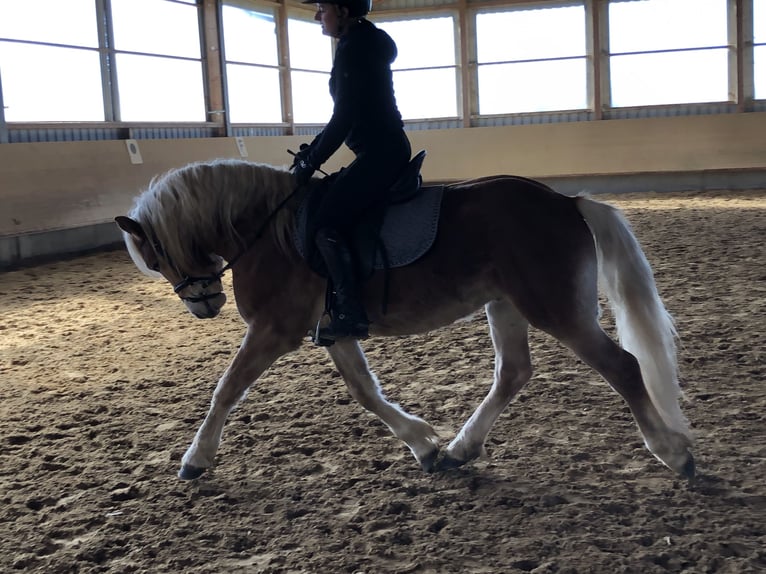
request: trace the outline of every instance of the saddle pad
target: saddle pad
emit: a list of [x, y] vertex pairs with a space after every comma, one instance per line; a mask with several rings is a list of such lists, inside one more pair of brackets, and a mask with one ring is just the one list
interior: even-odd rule
[[[405, 266], [414, 262], [428, 251], [434, 242], [437, 231], [444, 186], [426, 186], [412, 199], [403, 203], [392, 204], [387, 208], [380, 234], [386, 253], [389, 268]], [[306, 259], [306, 239], [305, 235], [308, 198], [301, 203], [296, 213], [296, 231], [293, 235], [295, 246], [301, 256]], [[380, 270], [387, 266], [381, 251], [377, 250], [373, 269]]]

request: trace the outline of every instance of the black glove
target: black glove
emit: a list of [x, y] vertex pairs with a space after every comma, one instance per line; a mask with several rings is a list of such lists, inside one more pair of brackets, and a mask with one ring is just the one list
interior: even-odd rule
[[315, 168], [305, 160], [296, 158], [296, 163], [295, 161], [292, 169], [295, 180], [298, 186], [302, 187], [306, 185], [310, 180], [315, 171]]
[[294, 153], [294, 159], [292, 164], [291, 169], [295, 169], [299, 165], [301, 161], [307, 162], [309, 154], [311, 150], [311, 146], [305, 143], [301, 143], [299, 148], [299, 152]]

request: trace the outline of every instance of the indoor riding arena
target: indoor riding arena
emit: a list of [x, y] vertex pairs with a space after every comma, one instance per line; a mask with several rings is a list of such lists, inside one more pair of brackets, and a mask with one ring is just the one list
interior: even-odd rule
[[[621, 209], [646, 254], [661, 299], [675, 323], [682, 410], [691, 428], [696, 477], [681, 477], [648, 452], [628, 405], [600, 375], [544, 331], [529, 328], [533, 376], [493, 426], [481, 457], [457, 468], [425, 473], [406, 445], [352, 397], [327, 352], [307, 337], [297, 351], [284, 355], [262, 374], [228, 417], [213, 466], [193, 481], [178, 478], [182, 458], [207, 414], [216, 384], [231, 363], [247, 329], [237, 310], [229, 271], [221, 279], [228, 301], [216, 318], [201, 320], [192, 316], [167, 281], [140, 273], [113, 218], [127, 214], [153, 177], [193, 162], [229, 157], [280, 166], [293, 161], [289, 153], [320, 132], [332, 113], [332, 101], [314, 111], [308, 76], [319, 76], [318, 90], [324, 98], [335, 44], [312, 27], [316, 6], [287, 0], [14, 0], [0, 4], [0, 450], [0, 573], [363, 573], [367, 574], [754, 573], [766, 571], [766, 116], [766, 0], [641, 0], [523, 1], [375, 0], [369, 19], [397, 41], [393, 82], [413, 151], [427, 150], [422, 181], [437, 185], [508, 173], [538, 180], [569, 196], [583, 193]], [[451, 326], [406, 337], [372, 337], [360, 343], [387, 399], [431, 424], [445, 449], [491, 388], [496, 357], [482, 308]], [[601, 326], [618, 340], [610, 301], [601, 295]], [[332, 173], [354, 159], [344, 146], [322, 169]], [[643, 61], [654, 70], [632, 84]], [[327, 61], [307, 57], [326, 48]], [[696, 36], [683, 34], [694, 17]], [[438, 48], [429, 53], [418, 33]]]

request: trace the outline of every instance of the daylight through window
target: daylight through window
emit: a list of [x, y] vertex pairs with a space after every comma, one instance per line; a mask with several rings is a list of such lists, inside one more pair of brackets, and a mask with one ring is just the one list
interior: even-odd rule
[[398, 107], [404, 119], [414, 119], [456, 117], [458, 113], [455, 29], [454, 17], [450, 16], [407, 20], [375, 21], [375, 25], [387, 32], [397, 44], [398, 55], [392, 66], [394, 87]]
[[754, 90], [756, 99], [766, 99], [766, 0], [754, 0], [753, 20], [754, 24]]
[[476, 16], [479, 106], [479, 113], [484, 115], [510, 113], [537, 112], [587, 108], [585, 14], [584, 5], [540, 9], [517, 9], [498, 12], [481, 12]]
[[[766, 0], [598, 0], [555, 0], [468, 2], [395, 7], [385, 4], [370, 14], [370, 19], [395, 39], [399, 53], [392, 66], [394, 88], [400, 111], [410, 127], [444, 127], [584, 119], [588, 117], [651, 117], [672, 112], [651, 106], [674, 106], [672, 113], [696, 113], [702, 104], [711, 110], [762, 110], [766, 95]], [[333, 106], [328, 87], [335, 43], [313, 19], [313, 6], [283, 5], [273, 0], [222, 0], [216, 3], [193, 0], [0, 0], [0, 72], [4, 123], [102, 122], [217, 123], [198, 127], [206, 133], [231, 133], [230, 126], [248, 124], [247, 133], [294, 133], [306, 133], [330, 120]], [[220, 25], [220, 45], [204, 46], [205, 34]], [[743, 25], [744, 43], [736, 46], [736, 24]], [[600, 43], [602, 54], [588, 53]], [[462, 35], [457, 22], [468, 23]]]
[[609, 2], [611, 104], [616, 107], [724, 101], [730, 100], [729, 91], [727, 12], [727, 0], [644, 0], [640, 2]]
[[74, 121], [105, 121], [95, 3], [91, 0], [26, 0], [22, 2], [0, 1], [0, 61], [5, 119], [10, 122]]
[[205, 98], [199, 31], [198, 12], [196, 6], [161, 0], [111, 0], [114, 35], [116, 77], [119, 94], [119, 116], [122, 121], [196, 121], [206, 121]]
[[275, 15], [272, 10], [259, 11], [228, 5], [223, 5], [223, 34], [229, 114], [231, 123], [282, 123], [282, 109], [279, 70], [279, 62]]
[[288, 31], [291, 71], [293, 117], [295, 122], [309, 124], [313, 123], [322, 124], [327, 122], [332, 114], [333, 104], [329, 91], [329, 81], [333, 55], [332, 39], [323, 35], [321, 27], [317, 22], [300, 19], [290, 18], [288, 22]]

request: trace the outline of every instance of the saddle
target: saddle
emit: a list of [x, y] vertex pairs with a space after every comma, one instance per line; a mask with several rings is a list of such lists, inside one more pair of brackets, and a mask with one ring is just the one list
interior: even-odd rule
[[[423, 149], [414, 157], [391, 188], [385, 205], [381, 208], [373, 208], [356, 224], [348, 238], [355, 256], [357, 271], [361, 280], [368, 279], [375, 270], [386, 270], [411, 264], [424, 255], [431, 248], [436, 236], [444, 186], [422, 186], [420, 170], [426, 154]], [[308, 229], [312, 228], [309, 214], [317, 212], [315, 208], [331, 181], [332, 174], [313, 186], [301, 203], [296, 214], [296, 228], [293, 236], [296, 249], [313, 271], [324, 277], [328, 276], [321, 257], [317, 252], [308, 237]]]

